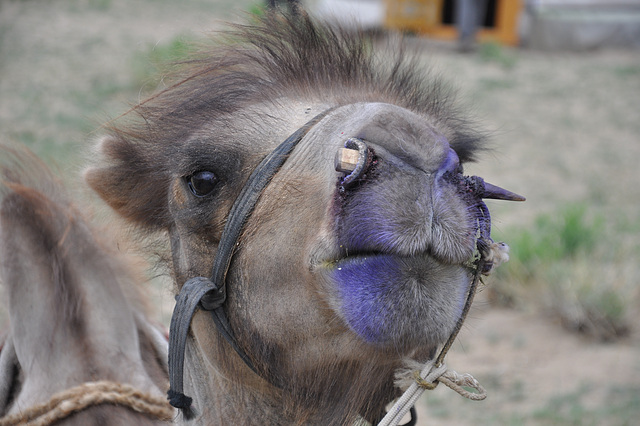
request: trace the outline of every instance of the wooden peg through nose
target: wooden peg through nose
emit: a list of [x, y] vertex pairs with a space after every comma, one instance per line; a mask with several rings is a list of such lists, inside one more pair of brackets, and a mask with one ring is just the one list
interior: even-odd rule
[[341, 148], [336, 152], [335, 163], [335, 170], [339, 172], [345, 173], [349, 173], [353, 172], [356, 168], [358, 164], [359, 160], [359, 149]]

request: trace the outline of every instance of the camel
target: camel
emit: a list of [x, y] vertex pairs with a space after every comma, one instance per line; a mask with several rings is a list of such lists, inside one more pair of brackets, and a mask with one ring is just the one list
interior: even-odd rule
[[[357, 421], [378, 422], [385, 414], [385, 406], [400, 395], [393, 376], [408, 363], [430, 361], [460, 324], [473, 282], [501, 262], [490, 236], [491, 219], [483, 198], [521, 201], [525, 198], [463, 173], [463, 164], [476, 160], [485, 147], [485, 135], [457, 108], [454, 93], [401, 50], [393, 57], [379, 55], [363, 35], [321, 25], [306, 16], [279, 16], [271, 14], [250, 25], [237, 25], [183, 65], [173, 84], [109, 124], [83, 176], [88, 184], [138, 235], [165, 249], [165, 265], [173, 278], [177, 302], [170, 330], [169, 369], [171, 403], [181, 411], [173, 421], [188, 424], [299, 424], [350, 425]], [[11, 208], [13, 193], [3, 200], [5, 253], [11, 254], [25, 237], [12, 234], [18, 211]], [[5, 282], [30, 272], [13, 268], [11, 259]], [[135, 330], [147, 321], [130, 319], [126, 328]], [[148, 364], [136, 359], [134, 377]], [[93, 258], [81, 263], [91, 268]]]
[[[166, 364], [167, 344], [161, 330], [146, 319], [146, 308], [136, 283], [140, 280], [129, 263], [110, 249], [43, 163], [23, 150], [4, 146], [0, 150], [4, 159], [13, 159], [3, 169], [2, 202], [0, 206], [0, 276], [5, 288], [5, 301], [9, 311], [11, 331], [3, 340], [0, 363], [0, 425], [13, 424], [20, 419], [33, 421], [27, 424], [48, 424], [63, 418], [69, 424], [141, 425], [166, 424], [173, 416], [162, 400], [169, 379]], [[64, 395], [67, 405], [54, 410], [45, 409], [53, 395]], [[118, 402], [124, 398], [137, 399], [137, 412], [129, 404]], [[146, 398], [136, 398], [132, 393], [144, 393]], [[34, 417], [23, 417], [26, 412], [32, 412]], [[95, 399], [99, 393], [107, 400]], [[32, 407], [46, 407], [40, 411]]]

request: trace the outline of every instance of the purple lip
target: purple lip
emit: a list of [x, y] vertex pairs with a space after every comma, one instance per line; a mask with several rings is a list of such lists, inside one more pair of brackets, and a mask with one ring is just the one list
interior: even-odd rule
[[[464, 268], [456, 265], [442, 265], [427, 255], [410, 257], [404, 257], [388, 254], [373, 254], [348, 257], [337, 262], [330, 273], [340, 292], [341, 311], [349, 327], [367, 342], [372, 344], [405, 343], [407, 330], [401, 325], [409, 323], [415, 326], [426, 323], [435, 325], [441, 321], [440, 316], [450, 318], [441, 312], [450, 312], [455, 319], [463, 307], [465, 286], [457, 284], [468, 282], [468, 277]], [[449, 325], [447, 324], [436, 332], [424, 330], [424, 339], [430, 341], [444, 338]], [[443, 291], [443, 287], [452, 287], [456, 289], [455, 296], [451, 298], [451, 291]], [[442, 330], [443, 336], [438, 335]]]

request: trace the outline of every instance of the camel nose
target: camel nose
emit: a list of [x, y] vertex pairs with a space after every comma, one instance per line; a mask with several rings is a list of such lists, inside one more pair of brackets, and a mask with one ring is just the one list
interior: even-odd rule
[[446, 173], [459, 173], [460, 162], [459, 158], [457, 154], [454, 150], [450, 148], [447, 153], [447, 155], [438, 170], [436, 175], [436, 179], [440, 178]]

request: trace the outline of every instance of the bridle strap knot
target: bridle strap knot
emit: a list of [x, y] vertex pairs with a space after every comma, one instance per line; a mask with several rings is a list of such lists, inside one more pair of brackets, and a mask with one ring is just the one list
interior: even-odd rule
[[213, 311], [218, 308], [222, 306], [226, 299], [226, 286], [219, 289], [208, 279], [202, 277], [198, 277], [194, 279], [201, 279], [206, 281], [205, 285], [211, 284], [212, 288], [208, 291], [201, 297], [199, 305], [203, 310], [208, 311]]
[[184, 387], [183, 378], [186, 343], [192, 318], [198, 309], [210, 311], [216, 327], [220, 333], [252, 371], [259, 375], [257, 370], [247, 355], [238, 345], [223, 308], [223, 304], [226, 299], [224, 289], [220, 290], [210, 279], [203, 277], [196, 277], [188, 280], [176, 297], [176, 303], [170, 324], [169, 357], [169, 368], [170, 388], [168, 392], [168, 398], [171, 405], [182, 410], [184, 417], [188, 420], [194, 418], [196, 413], [192, 405], [192, 399], [183, 393]]

